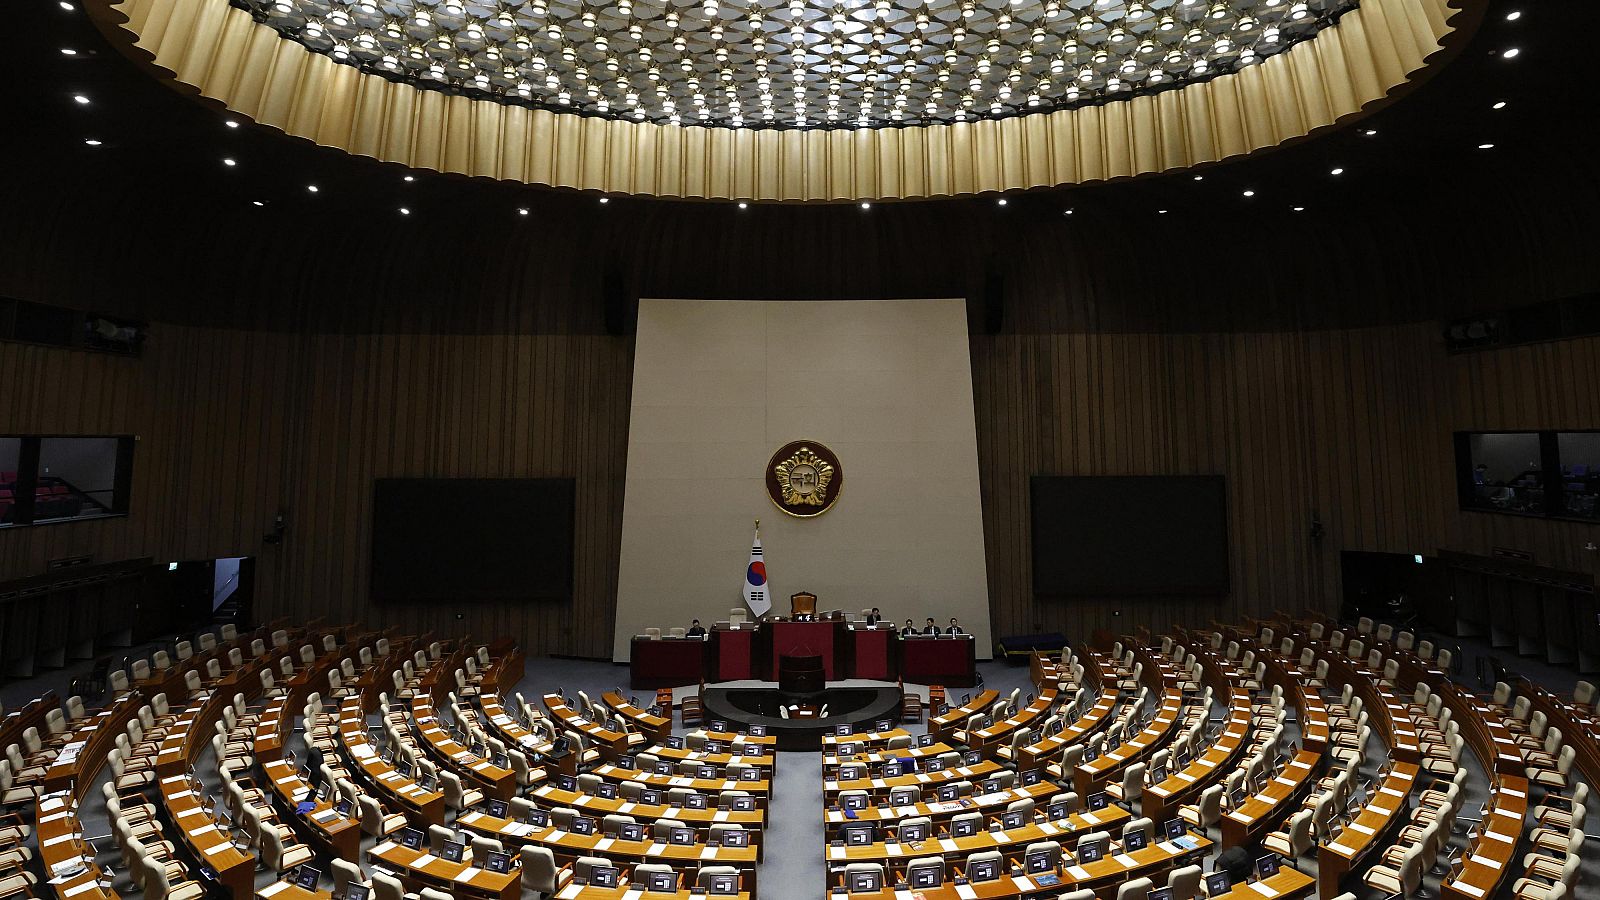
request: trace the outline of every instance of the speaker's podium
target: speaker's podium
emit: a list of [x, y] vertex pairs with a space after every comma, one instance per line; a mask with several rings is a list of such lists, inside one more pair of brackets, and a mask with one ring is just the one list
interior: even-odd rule
[[791, 615], [787, 618], [776, 619], [765, 624], [770, 636], [770, 680], [781, 681], [784, 670], [784, 660], [789, 657], [802, 658], [811, 657], [820, 658], [823, 678], [828, 682], [840, 677], [836, 663], [838, 642], [835, 635], [843, 626], [842, 618], [818, 620], [816, 614], [817, 596], [808, 592], [800, 592], [791, 596]]

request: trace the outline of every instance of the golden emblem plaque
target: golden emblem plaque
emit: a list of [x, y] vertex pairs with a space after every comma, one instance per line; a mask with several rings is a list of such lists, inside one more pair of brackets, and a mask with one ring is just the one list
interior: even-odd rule
[[783, 512], [798, 517], [813, 517], [828, 511], [837, 500], [842, 490], [843, 480], [842, 468], [835, 453], [817, 441], [793, 441], [779, 449], [769, 461], [765, 480], [769, 498]]

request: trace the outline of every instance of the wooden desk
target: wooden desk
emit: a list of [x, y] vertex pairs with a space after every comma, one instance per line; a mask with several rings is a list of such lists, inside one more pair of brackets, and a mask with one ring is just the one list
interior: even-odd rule
[[849, 781], [823, 780], [823, 794], [830, 801], [836, 801], [838, 793], [849, 790], [863, 790], [871, 794], [886, 795], [893, 789], [899, 787], [911, 787], [921, 789], [936, 788], [939, 784], [964, 780], [980, 781], [1001, 771], [1003, 767], [990, 760], [984, 760], [974, 765], [953, 767], [934, 772], [921, 772], [890, 778], [867, 778]]
[[1298, 898], [1309, 897], [1316, 882], [1309, 874], [1285, 865], [1272, 877], [1263, 881], [1237, 885], [1229, 892], [1210, 900], [1284, 900], [1294, 900]]
[[1495, 895], [1508, 876], [1517, 858], [1517, 846], [1529, 808], [1527, 779], [1517, 776], [1501, 775], [1491, 791], [1488, 807], [1477, 839], [1462, 856], [1459, 867], [1442, 885], [1441, 895], [1452, 900], [1482, 900]]
[[1323, 757], [1316, 752], [1302, 749], [1264, 789], [1222, 817], [1221, 824], [1224, 846], [1253, 845], [1296, 808], [1301, 799], [1315, 783]]
[[720, 779], [704, 779], [675, 775], [662, 775], [644, 772], [637, 769], [627, 769], [608, 764], [603, 764], [593, 769], [592, 773], [606, 780], [620, 783], [629, 781], [665, 790], [681, 788], [714, 796], [723, 791], [734, 790], [746, 791], [756, 797], [758, 803], [765, 805], [771, 791], [771, 781], [765, 777], [758, 781], [748, 781], [724, 778]]
[[671, 718], [654, 715], [630, 703], [626, 697], [616, 691], [611, 691], [602, 695], [602, 701], [621, 717], [629, 722], [653, 744], [663, 744], [672, 731]]
[[836, 774], [838, 767], [845, 763], [858, 763], [873, 767], [892, 760], [909, 759], [920, 761], [925, 758], [936, 757], [946, 753], [959, 751], [947, 744], [941, 742], [922, 747], [914, 747], [858, 753], [849, 755], [825, 754], [823, 758], [823, 775]]
[[[292, 822], [295, 830], [320, 857], [334, 857], [359, 864], [359, 846], [361, 831], [358, 818], [346, 818], [337, 814], [331, 800], [316, 800], [312, 794], [312, 786], [305, 783], [296, 769], [284, 759], [262, 763], [262, 767], [276, 797], [283, 821]], [[305, 797], [314, 804], [313, 809], [303, 815], [297, 812], [300, 797]], [[351, 810], [357, 817], [360, 810]]]
[[[676, 892], [650, 892], [638, 893], [638, 889], [620, 883], [617, 888], [603, 888], [590, 885], [580, 886], [568, 880], [553, 896], [555, 900], [709, 900], [708, 895], [692, 893], [690, 889], [681, 889]], [[718, 898], [718, 900], [753, 900], [754, 895], [747, 891]]]
[[979, 812], [988, 817], [999, 815], [1010, 803], [1023, 799], [1033, 799], [1037, 805], [1043, 805], [1063, 790], [1055, 783], [1047, 780], [1025, 787], [1019, 786], [990, 794], [978, 795], [955, 801], [932, 801], [900, 806], [872, 805], [856, 812], [856, 818], [849, 819], [841, 809], [829, 807], [824, 813], [825, 832], [828, 839], [833, 839], [847, 822], [897, 823], [907, 818], [922, 816], [930, 818], [936, 825], [942, 820], [967, 812]]
[[1054, 822], [1034, 821], [1009, 830], [993, 830], [985, 828], [976, 834], [964, 837], [934, 837], [914, 845], [879, 841], [868, 845], [827, 847], [826, 858], [830, 866], [862, 862], [880, 863], [889, 871], [901, 872], [912, 859], [928, 856], [943, 856], [948, 864], [962, 864], [970, 853], [998, 850], [1011, 856], [1019, 856], [1029, 844], [1040, 841], [1055, 841], [1067, 848], [1073, 847], [1082, 835], [1098, 830], [1105, 830], [1119, 835], [1121, 826], [1133, 818], [1127, 810], [1119, 806], [1112, 806], [1095, 813], [1074, 813], [1066, 819]]
[[413, 826], [425, 828], [428, 824], [443, 824], [445, 810], [444, 795], [437, 791], [425, 791], [411, 779], [400, 775], [389, 763], [385, 762], [368, 739], [363, 701], [359, 696], [342, 699], [339, 709], [339, 729], [341, 744], [346, 760], [362, 772], [368, 785], [374, 788], [386, 807], [402, 811]]
[[963, 727], [969, 717], [987, 710], [1000, 696], [998, 692], [993, 690], [984, 690], [966, 704], [958, 708], [953, 708], [944, 714], [928, 719], [927, 733], [932, 734], [936, 740], [945, 740], [950, 736], [950, 732]]
[[[1212, 842], [1198, 835], [1189, 835], [1196, 845], [1193, 849], [1184, 849], [1164, 841], [1154, 843], [1132, 854], [1109, 854], [1088, 866], [1066, 865], [1060, 873], [1058, 884], [1041, 885], [1032, 877], [1021, 874], [1001, 874], [1000, 879], [967, 885], [964, 893], [948, 880], [941, 887], [919, 890], [924, 900], [965, 900], [969, 896], [978, 900], [1001, 898], [1044, 896], [1053, 897], [1081, 888], [1091, 888], [1108, 897], [1116, 885], [1141, 877], [1149, 877], [1159, 882], [1167, 871], [1193, 857], [1199, 857], [1211, 852]], [[851, 900], [900, 900], [896, 889], [886, 886], [882, 892], [850, 894]], [[837, 879], [830, 875], [830, 883], [837, 883]], [[1063, 863], [1070, 861], [1064, 855]]]
[[467, 862], [450, 862], [434, 856], [426, 850], [412, 850], [392, 841], [384, 841], [369, 851], [368, 858], [371, 866], [395, 872], [408, 890], [418, 890], [425, 886], [445, 891], [457, 898], [488, 898], [495, 900], [522, 900], [521, 868], [514, 867], [505, 874], [494, 873]]
[[664, 804], [646, 804], [630, 801], [621, 796], [609, 799], [577, 792], [564, 790], [552, 784], [544, 784], [530, 792], [529, 799], [546, 808], [566, 807], [576, 809], [598, 818], [611, 814], [632, 815], [643, 821], [664, 818], [676, 819], [691, 827], [706, 829], [712, 824], [727, 823], [739, 824], [748, 828], [763, 828], [766, 820], [766, 809], [758, 804], [758, 808], [750, 811], [719, 810], [714, 805], [706, 809], [692, 809]]
[[[1120, 694], [1114, 685], [1101, 693], [1095, 705], [1070, 725], [1054, 735], [1048, 735], [1024, 748], [1016, 761], [1019, 771], [1025, 771], [1050, 765], [1053, 758], [1058, 757], [1067, 746], [1081, 742], [1089, 736], [1109, 724], [1113, 717]], [[1001, 747], [998, 752], [1000, 758], [1009, 760], [1012, 755], [1009, 747]]]
[[1406, 819], [1409, 797], [1416, 783], [1419, 767], [1415, 762], [1397, 762], [1377, 790], [1373, 791], [1363, 809], [1335, 840], [1321, 843], [1318, 848], [1318, 892], [1322, 900], [1330, 900], [1340, 894], [1342, 879], [1372, 852], [1383, 847], [1390, 831]]
[[220, 826], [216, 819], [207, 813], [198, 794], [185, 774], [160, 778], [159, 787], [162, 803], [181, 838], [196, 859], [216, 872], [218, 885], [236, 900], [242, 900], [254, 895], [255, 858], [239, 850], [232, 842], [225, 827]]
[[[625, 863], [657, 863], [669, 865], [680, 871], [692, 873], [703, 865], [726, 865], [739, 869], [747, 887], [755, 891], [756, 865], [760, 858], [760, 831], [752, 831], [750, 846], [739, 848], [709, 846], [703, 840], [691, 845], [677, 845], [651, 840], [629, 841], [607, 837], [602, 834], [581, 835], [563, 831], [553, 825], [542, 827], [472, 811], [457, 819], [457, 824], [473, 832], [502, 841], [508, 847], [525, 845], [540, 846], [551, 850], [561, 864], [570, 864], [582, 856], [597, 856]], [[653, 823], [641, 823], [648, 831]]]
[[966, 743], [969, 748], [986, 751], [986, 755], [994, 756], [997, 748], [1009, 739], [1015, 731], [1031, 727], [1034, 722], [1048, 718], [1058, 697], [1057, 690], [1051, 688], [1038, 695], [1027, 707], [984, 729], [968, 733]]
[[1182, 694], [1173, 686], [1163, 691], [1161, 704], [1155, 717], [1139, 732], [1114, 749], [1110, 749], [1094, 760], [1077, 766], [1072, 774], [1074, 785], [1081, 797], [1086, 797], [1118, 777], [1123, 767], [1146, 758], [1157, 748], [1169, 740], [1182, 712]]
[[144, 700], [138, 693], [132, 693], [114, 701], [106, 708], [87, 716], [71, 726], [68, 737], [47, 769], [42, 781], [43, 793], [51, 793], [71, 788], [79, 799], [88, 792], [96, 775], [105, 762], [118, 734], [124, 733], [127, 725], [136, 715]]
[[422, 746], [448, 770], [454, 771], [471, 785], [478, 787], [487, 798], [508, 800], [516, 794], [516, 776], [512, 770], [494, 765], [491, 761], [478, 756], [455, 740], [443, 726], [437, 716], [431, 700], [427, 696], [417, 695], [411, 702], [412, 724], [416, 733], [422, 737]]
[[302, 888], [288, 881], [277, 881], [260, 889], [256, 893], [257, 900], [331, 900], [331, 892], [320, 890], [310, 890]]
[[[569, 730], [582, 734], [591, 741], [604, 759], [613, 761], [629, 752], [627, 736], [624, 732], [611, 730], [601, 724], [590, 722], [585, 715], [567, 705], [563, 697], [555, 692], [543, 696], [543, 702], [554, 718], [559, 730]], [[573, 748], [572, 753], [579, 753], [578, 748]]]
[[865, 748], [879, 747], [884, 748], [890, 740], [899, 737], [913, 737], [906, 730], [898, 727], [887, 731], [856, 734], [842, 736], [829, 734], [823, 736], [823, 743], [824, 753], [829, 753], [829, 748], [844, 743], [855, 743], [860, 744]]
[[1240, 690], [1232, 694], [1229, 706], [1229, 716], [1216, 740], [1203, 754], [1192, 760], [1184, 769], [1174, 772], [1157, 784], [1148, 785], [1143, 791], [1141, 811], [1158, 824], [1176, 815], [1176, 810], [1199, 796], [1205, 788], [1223, 779], [1238, 763], [1246, 747], [1251, 724], [1252, 713], [1250, 697]]
[[753, 736], [745, 732], [733, 732], [702, 729], [707, 740], [721, 742], [727, 744], [739, 743], [758, 744], [767, 748], [770, 753], [776, 747], [777, 739], [774, 735]]
[[59, 900], [117, 900], [118, 896], [110, 887], [112, 880], [96, 863], [94, 850], [85, 840], [74, 797], [64, 792], [56, 796], [42, 796], [35, 804], [35, 832], [39, 846], [39, 857], [46, 879], [61, 877], [55, 873], [81, 870], [52, 885]]

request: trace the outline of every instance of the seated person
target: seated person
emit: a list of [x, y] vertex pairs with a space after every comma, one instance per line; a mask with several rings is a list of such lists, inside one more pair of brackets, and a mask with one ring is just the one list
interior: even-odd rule
[[907, 619], [905, 625], [901, 631], [901, 637], [908, 637], [916, 635], [918, 633], [915, 627], [912, 619]]
[[929, 636], [936, 636], [940, 634], [940, 630], [932, 617], [928, 617], [922, 633]]
[[950, 620], [950, 624], [945, 633], [949, 635], [963, 635], [967, 633], [959, 625], [956, 618], [953, 616]]
[[706, 630], [701, 624], [697, 618], [692, 620], [691, 625], [685, 635], [690, 638], [703, 638], [706, 634]]
[[881, 613], [877, 607], [873, 607], [865, 619], [868, 626], [876, 626], [882, 619]]

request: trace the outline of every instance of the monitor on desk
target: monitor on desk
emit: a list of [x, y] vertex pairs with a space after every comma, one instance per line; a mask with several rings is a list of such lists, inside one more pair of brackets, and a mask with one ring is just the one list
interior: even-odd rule
[[606, 865], [607, 866], [594, 866], [590, 868], [589, 884], [599, 888], [614, 888], [618, 885], [620, 873], [618, 867]]
[[509, 809], [507, 801], [495, 799], [490, 801], [487, 806], [487, 810], [489, 815], [496, 818], [505, 818]]
[[1206, 892], [1209, 897], [1220, 897], [1230, 893], [1233, 886], [1231, 876], [1226, 872], [1213, 872], [1205, 875], [1205, 882]]
[[650, 871], [646, 875], [645, 888], [646, 892], [667, 893], [676, 892], [678, 879], [677, 873], [671, 872]]
[[642, 805], [661, 805], [663, 798], [662, 792], [656, 789], [647, 788], [641, 790], [638, 803]]
[[1106, 809], [1109, 805], [1110, 801], [1107, 793], [1102, 791], [1091, 794], [1087, 800], [1087, 808], [1091, 811], [1100, 811]]
[[888, 719], [880, 719], [875, 722], [875, 731], [879, 733], [887, 732], [893, 730], [893, 722]]
[[907, 843], [919, 843], [928, 839], [929, 826], [927, 821], [901, 825], [898, 829], [897, 835], [900, 842]]
[[715, 874], [710, 877], [709, 891], [710, 895], [727, 896], [737, 895], [738, 891], [738, 876], [727, 874]]
[[343, 896], [342, 900], [369, 900], [371, 888], [368, 886], [352, 882], [347, 887]]
[[548, 811], [542, 808], [533, 808], [528, 811], [526, 818], [527, 823], [541, 828], [549, 826], [549, 815]]
[[751, 724], [748, 729], [748, 733], [750, 736], [757, 737], [765, 736], [767, 732], [766, 726], [757, 724]]
[[464, 842], [453, 840], [444, 842], [441, 846], [441, 857], [448, 862], [461, 862], [464, 857], [466, 846]]
[[1136, 829], [1125, 834], [1123, 838], [1125, 853], [1135, 852], [1144, 849], [1148, 844], [1148, 838], [1146, 833], [1140, 829]]
[[1076, 849], [1077, 860], [1081, 864], [1095, 863], [1103, 857], [1105, 850], [1105, 841], [1101, 840], [1080, 842]]
[[572, 822], [571, 833], [586, 836], [595, 834], [596, 830], [596, 821], [588, 817], [578, 816], [573, 818]]
[[724, 751], [721, 741], [709, 740], [703, 745], [703, 752], [707, 754], [719, 754]]
[[920, 889], [926, 889], [938, 887], [941, 883], [941, 872], [939, 868], [932, 866], [922, 866], [911, 870], [910, 875], [911, 888]]
[[317, 868], [309, 865], [301, 865], [295, 871], [293, 883], [300, 888], [311, 891], [315, 891], [321, 874]]
[[1070, 817], [1070, 806], [1066, 800], [1059, 800], [1049, 803], [1046, 807], [1046, 814], [1049, 821], [1059, 821]]
[[1147, 900], [1174, 900], [1174, 890], [1170, 887], [1163, 887], [1150, 891], [1147, 896]]
[[669, 832], [669, 843], [673, 845], [682, 846], [689, 846], [696, 844], [696, 835], [694, 829], [687, 827], [672, 827]]
[[937, 799], [941, 802], [953, 802], [959, 798], [959, 785], [952, 783], [948, 783], [938, 786], [936, 793]]
[[711, 720], [708, 724], [708, 731], [721, 733], [728, 731], [726, 721], [722, 720]]
[[1002, 790], [999, 779], [991, 778], [980, 782], [979, 787], [980, 793], [985, 794], [989, 794], [996, 793]]
[[422, 846], [425, 839], [424, 833], [419, 829], [412, 827], [407, 827], [402, 829], [398, 834], [398, 838], [401, 845], [412, 850], [419, 850]]
[[618, 830], [618, 839], [626, 841], [643, 841], [645, 837], [645, 828], [641, 823], [633, 822], [626, 822], [621, 824]]
[[934, 743], [934, 738], [932, 734], [925, 733], [917, 736], [917, 746], [922, 748], [931, 747]]
[[575, 793], [578, 789], [578, 783], [575, 777], [568, 775], [559, 775], [556, 779], [557, 787], [562, 790]]
[[715, 767], [711, 765], [700, 765], [696, 767], [696, 778], [704, 780], [713, 780], [717, 779], [717, 772]]
[[958, 818], [952, 821], [951, 830], [952, 836], [958, 838], [969, 837], [976, 834], [980, 826], [980, 821], [976, 818]]
[[1056, 865], [1052, 859], [1052, 850], [1035, 850], [1025, 854], [1024, 861], [1024, 869], [1029, 874], [1035, 874], [1053, 871]]
[[849, 724], [845, 724], [841, 723], [834, 726], [834, 734], [841, 737], [851, 735], [853, 732], [853, 727]]
[[930, 773], [944, 770], [946, 762], [938, 757], [928, 757], [923, 764], [924, 771]]
[[684, 804], [685, 809], [703, 810], [708, 808], [708, 799], [705, 794], [697, 793], [691, 793], [685, 797]]
[[616, 799], [618, 795], [618, 787], [615, 783], [609, 782], [602, 782], [596, 787], [598, 797], [606, 800]]
[[1002, 814], [1000, 822], [1002, 829], [1009, 830], [1022, 827], [1024, 823], [1024, 814], [1019, 811], [1007, 811]]
[[1022, 773], [1021, 778], [1021, 784], [1025, 787], [1032, 786], [1040, 783], [1043, 779], [1043, 774], [1042, 770], [1036, 769], [1031, 769]]
[[980, 751], [974, 750], [969, 750], [964, 755], [964, 763], [968, 766], [974, 766], [982, 763], [982, 755]]
[[488, 851], [485, 860], [485, 867], [488, 871], [498, 874], [508, 874], [511, 867], [511, 857], [508, 853], [501, 851]]
[[675, 735], [667, 736], [666, 744], [669, 749], [680, 750], [685, 748], [685, 739], [681, 736]]
[[1187, 832], [1186, 826], [1182, 819], [1178, 818], [1173, 818], [1166, 820], [1163, 827], [1166, 839], [1170, 841], [1179, 839], [1185, 836]]
[[657, 760], [654, 764], [654, 774], [658, 775], [667, 776], [673, 775], [673, 766], [671, 762], [666, 760]]
[[881, 871], [877, 869], [849, 872], [849, 892], [854, 893], [875, 893], [882, 890], [882, 882]]
[[625, 754], [619, 757], [617, 763], [617, 767], [621, 769], [637, 769], [637, 755], [631, 754]]
[[870, 823], [854, 823], [845, 825], [843, 829], [846, 845], [851, 846], [867, 846], [873, 844], [875, 840], [875, 827]]
[[1255, 867], [1258, 880], [1266, 880], [1277, 874], [1281, 866], [1280, 861], [1276, 854], [1268, 854], [1257, 858]]
[[743, 848], [749, 846], [750, 832], [735, 828], [721, 831], [721, 846], [728, 848]]
[[989, 859], [970, 862], [968, 873], [970, 881], [975, 883], [998, 880], [1000, 873], [1000, 861]]
[[893, 778], [900, 777], [903, 773], [903, 767], [901, 761], [897, 759], [888, 761], [884, 765], [882, 774], [884, 778]]
[[756, 807], [754, 796], [732, 796], [730, 803], [730, 808], [735, 811], [753, 811]]

